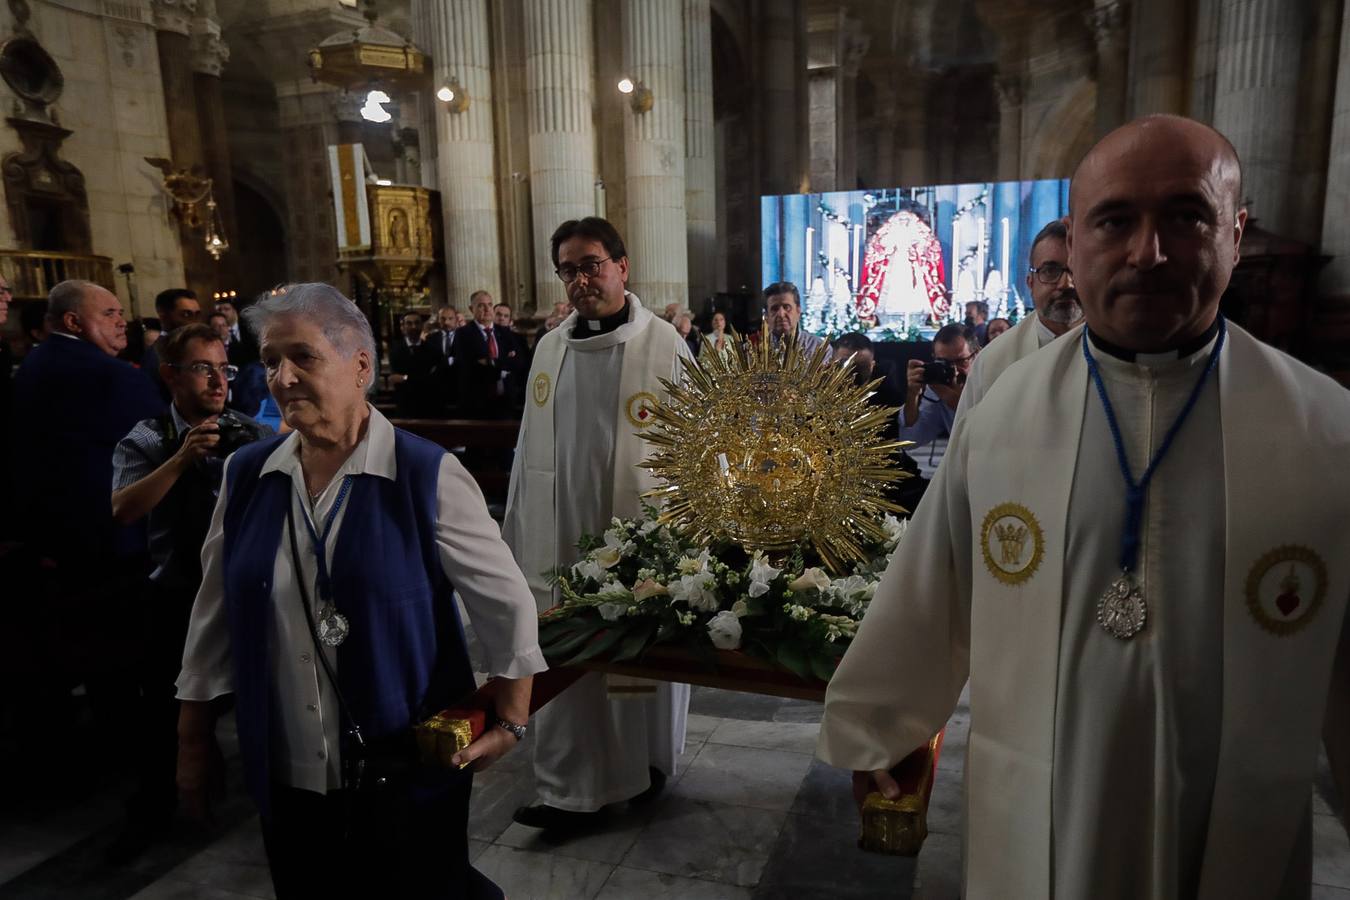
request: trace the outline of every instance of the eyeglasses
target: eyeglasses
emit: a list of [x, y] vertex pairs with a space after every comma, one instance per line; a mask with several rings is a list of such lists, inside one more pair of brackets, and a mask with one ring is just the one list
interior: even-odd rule
[[0, 285], [0, 295], [8, 295], [12, 296], [12, 290], [9, 286], [5, 285]]
[[222, 364], [214, 366], [205, 362], [196, 362], [189, 364], [171, 364], [172, 368], [188, 371], [197, 376], [208, 379], [214, 374], [218, 375], [227, 381], [233, 381], [237, 376], [240, 370], [237, 366], [230, 364]]
[[555, 269], [556, 274], [565, 283], [572, 283], [580, 275], [584, 275], [589, 278], [593, 278], [597, 276], [603, 263], [613, 258], [607, 257], [596, 260], [588, 260], [576, 265], [564, 264]]
[[1050, 262], [1038, 267], [1031, 267], [1028, 271], [1036, 276], [1041, 283], [1048, 284], [1057, 284], [1065, 274], [1073, 275], [1070, 268], [1059, 263]]

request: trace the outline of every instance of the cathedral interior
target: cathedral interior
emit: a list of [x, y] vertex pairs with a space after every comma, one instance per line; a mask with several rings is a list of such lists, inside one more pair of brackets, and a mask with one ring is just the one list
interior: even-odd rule
[[[1257, 228], [1248, 235], [1231, 305], [1265, 338], [1337, 372], [1350, 364], [1336, 349], [1346, 335], [1350, 278], [1345, 168], [1350, 158], [1343, 5], [1339, 0], [1236, 2], [1229, 0], [959, 0], [955, 3], [809, 0], [384, 2], [297, 0], [16, 0], [0, 9], [8, 115], [0, 134], [6, 201], [0, 208], [0, 262], [20, 301], [42, 297], [55, 281], [78, 274], [114, 288], [133, 314], [147, 314], [158, 290], [185, 284], [200, 295], [252, 296], [286, 281], [325, 280], [356, 291], [378, 289], [393, 306], [465, 306], [472, 291], [487, 290], [527, 318], [564, 298], [548, 259], [547, 236], [564, 218], [601, 212], [626, 236], [635, 259], [632, 288], [651, 309], [677, 302], [699, 315], [713, 298], [749, 300], [762, 286], [760, 196], [887, 187], [1066, 178], [1097, 136], [1145, 112], [1179, 113], [1213, 124], [1232, 139], [1245, 162], [1247, 200]], [[379, 209], [412, 212], [406, 265], [355, 237], [341, 247], [330, 147], [360, 142]], [[408, 57], [362, 69], [340, 56], [362, 46], [406, 46]], [[361, 114], [374, 87], [386, 92], [374, 118]], [[315, 68], [309, 52], [327, 44], [329, 68]], [[390, 224], [375, 217], [374, 240], [388, 241]]]
[[[6, 0], [0, 7], [0, 178], [0, 272], [13, 288], [14, 310], [43, 300], [58, 281], [83, 278], [114, 290], [131, 318], [155, 316], [155, 294], [176, 286], [245, 304], [288, 282], [329, 282], [358, 303], [384, 335], [406, 310], [467, 309], [474, 292], [487, 290], [532, 330], [568, 299], [550, 256], [549, 236], [563, 220], [602, 215], [623, 235], [633, 263], [628, 287], [648, 309], [688, 308], [701, 328], [716, 310], [755, 325], [765, 284], [795, 270], [770, 258], [786, 240], [788, 197], [811, 194], [813, 223], [861, 192], [972, 184], [1063, 182], [1102, 135], [1146, 113], [1176, 113], [1211, 125], [1230, 139], [1244, 163], [1243, 199], [1252, 216], [1222, 309], [1258, 337], [1350, 385], [1350, 9], [1344, 0]], [[958, 897], [961, 866], [961, 770], [968, 710], [963, 703], [948, 727], [924, 854], [916, 861], [857, 853], [847, 777], [812, 758], [820, 704], [696, 688], [675, 803], [558, 847], [511, 823], [511, 810], [534, 795], [528, 748], [476, 782], [470, 832], [472, 858], [514, 897], [687, 898]], [[99, 856], [117, 817], [117, 785], [95, 780], [53, 814], [0, 809], [0, 897], [273, 897], [253, 811], [239, 792], [220, 811], [216, 832], [175, 834], [135, 868], [110, 872]], [[1325, 765], [1314, 795], [1314, 897], [1350, 899], [1350, 850]], [[1008, 278], [1007, 218], [1001, 252], [991, 212], [988, 251]], [[3, 338], [22, 344], [19, 314], [10, 315]], [[935, 251], [960, 267], [946, 236]]]

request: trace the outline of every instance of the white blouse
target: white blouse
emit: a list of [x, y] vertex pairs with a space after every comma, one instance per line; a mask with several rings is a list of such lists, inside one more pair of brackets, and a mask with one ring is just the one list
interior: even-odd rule
[[[454, 456], [448, 453], [441, 459], [437, 487], [436, 541], [443, 569], [463, 602], [483, 649], [488, 675], [516, 678], [532, 675], [548, 668], [538, 646], [536, 610], [532, 595], [487, 509], [477, 484]], [[287, 530], [283, 525], [273, 571], [272, 590], [273, 612], [268, 637], [274, 714], [272, 752], [273, 777], [284, 784], [323, 793], [340, 785], [339, 708], [333, 688], [315, 652], [296, 584]], [[177, 691], [178, 699], [205, 701], [233, 691], [230, 639], [223, 584], [223, 523], [230, 480], [229, 463], [202, 553], [203, 582], [193, 608]], [[312, 603], [318, 602], [315, 584], [317, 567], [309, 533], [300, 518], [308, 517], [320, 534], [345, 476], [363, 474], [396, 479], [395, 428], [372, 406], [366, 434], [312, 506], [308, 499], [299, 457], [299, 434], [293, 433], [270, 454], [259, 475], [281, 471], [293, 479], [292, 504], [302, 575]], [[346, 503], [339, 510], [325, 544], [327, 559], [332, 560], [346, 510]], [[329, 664], [336, 673], [337, 649], [325, 648]]]

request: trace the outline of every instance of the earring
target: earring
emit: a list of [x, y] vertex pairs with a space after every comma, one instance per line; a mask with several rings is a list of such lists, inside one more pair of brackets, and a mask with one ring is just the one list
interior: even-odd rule
[[364, 379], [362, 378], [358, 378], [357, 385], [358, 383], [358, 387], [363, 387], [364, 385]]

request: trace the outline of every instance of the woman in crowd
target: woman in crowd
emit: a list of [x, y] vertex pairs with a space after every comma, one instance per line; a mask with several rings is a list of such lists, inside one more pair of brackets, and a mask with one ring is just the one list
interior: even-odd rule
[[[204, 582], [194, 608], [177, 694], [181, 699], [179, 781], [190, 809], [203, 810], [213, 697], [233, 692], [246, 784], [262, 812], [263, 837], [277, 897], [501, 897], [495, 886], [468, 864], [466, 830], [472, 771], [483, 769], [514, 747], [525, 731], [532, 675], [546, 668], [538, 647], [535, 603], [470, 475], [441, 447], [394, 428], [365, 398], [375, 381], [376, 348], [368, 321], [352, 302], [327, 284], [298, 284], [257, 302], [243, 314], [260, 342], [269, 389], [293, 433], [244, 447], [231, 456], [203, 553]], [[452, 583], [473, 621], [489, 674], [499, 677], [485, 731], [453, 759], [464, 771], [417, 766], [411, 726], [474, 691], [474, 680], [452, 594]]]

